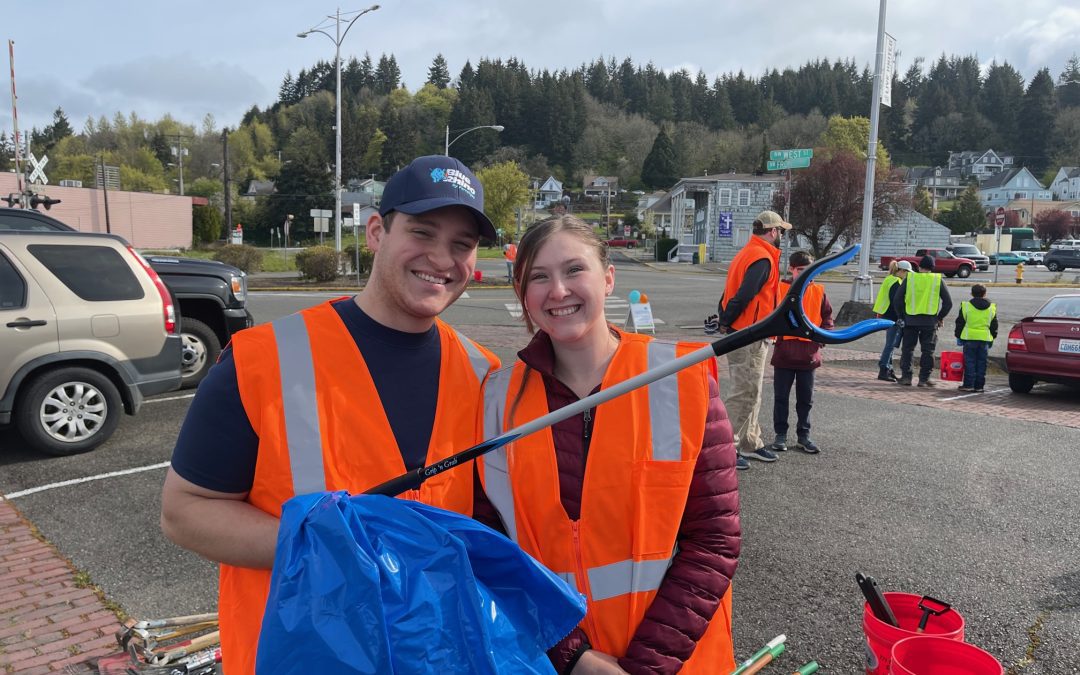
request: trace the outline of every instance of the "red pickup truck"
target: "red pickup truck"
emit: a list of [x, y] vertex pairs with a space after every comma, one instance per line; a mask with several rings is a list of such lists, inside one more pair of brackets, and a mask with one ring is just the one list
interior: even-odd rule
[[929, 248], [927, 249], [918, 249], [913, 256], [881, 256], [879, 264], [880, 269], [887, 270], [891, 261], [895, 260], [899, 261], [905, 260], [911, 263], [913, 268], [917, 269], [919, 262], [923, 256], [928, 255], [934, 258], [935, 264], [934, 271], [943, 274], [947, 277], [954, 277], [967, 278], [976, 268], [976, 262], [967, 258], [957, 257], [948, 250]]
[[615, 247], [636, 248], [638, 244], [638, 241], [634, 239], [624, 238], [614, 238], [607, 240], [606, 244], [610, 247]]

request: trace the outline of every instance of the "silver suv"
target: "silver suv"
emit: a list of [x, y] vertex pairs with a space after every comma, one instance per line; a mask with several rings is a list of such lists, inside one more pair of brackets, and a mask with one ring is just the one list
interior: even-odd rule
[[180, 385], [181, 343], [172, 296], [148, 263], [119, 236], [89, 233], [0, 231], [0, 426], [13, 423], [29, 446], [48, 454], [67, 455], [92, 450], [109, 438], [116, 428], [121, 411], [136, 414], [145, 396], [174, 390]]

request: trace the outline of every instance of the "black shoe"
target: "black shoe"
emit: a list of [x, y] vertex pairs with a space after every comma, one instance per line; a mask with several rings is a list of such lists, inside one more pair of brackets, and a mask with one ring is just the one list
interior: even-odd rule
[[896, 382], [897, 384], [905, 386], [912, 386], [912, 374], [908, 374], [900, 377]]
[[879, 373], [877, 377], [878, 380], [890, 382], [896, 382], [898, 378], [892, 370], [887, 368], [879, 368]]
[[808, 438], [798, 439], [795, 448], [808, 454], [817, 454], [821, 451], [816, 444]]
[[928, 379], [920, 379], [917, 386], [920, 387], [937, 387], [936, 383]]

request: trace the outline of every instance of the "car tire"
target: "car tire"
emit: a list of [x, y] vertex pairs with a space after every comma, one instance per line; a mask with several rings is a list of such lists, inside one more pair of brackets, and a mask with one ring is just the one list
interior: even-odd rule
[[957, 275], [960, 278], [968, 278], [970, 275], [972, 270], [970, 266], [962, 265], [958, 268]]
[[1026, 375], [1011, 373], [1008, 375], [1010, 388], [1014, 393], [1025, 394], [1030, 392], [1034, 386], [1036, 381], [1033, 377]]
[[955, 274], [957, 273], [944, 273], [944, 276], [948, 278], [952, 278], [957, 275]]
[[181, 389], [194, 388], [204, 379], [210, 368], [216, 362], [221, 351], [220, 341], [216, 334], [207, 324], [194, 318], [182, 317], [181, 322], [182, 351], [181, 372]]
[[62, 367], [34, 377], [19, 394], [14, 413], [16, 427], [25, 441], [35, 450], [54, 456], [67, 456], [91, 451], [109, 439], [115, 430], [123, 413], [123, 407], [119, 391], [109, 378], [97, 371], [82, 367]]
[[1055, 262], [1051, 262], [1046, 264], [1047, 269], [1052, 272], [1057, 272], [1063, 270], [1059, 263]]

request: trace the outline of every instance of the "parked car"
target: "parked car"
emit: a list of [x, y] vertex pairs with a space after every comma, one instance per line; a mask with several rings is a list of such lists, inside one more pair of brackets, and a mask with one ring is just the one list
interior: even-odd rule
[[1044, 264], [1049, 271], [1056, 272], [1065, 270], [1071, 268], [1080, 268], [1080, 249], [1052, 249], [1044, 254]]
[[989, 258], [976, 246], [972, 244], [952, 244], [945, 247], [950, 252], [955, 256], [970, 259], [976, 263], [976, 269], [980, 271], [987, 271], [989, 267]]
[[934, 259], [935, 265], [934, 271], [943, 274], [947, 277], [954, 277], [967, 278], [976, 267], [976, 262], [968, 258], [956, 256], [948, 250], [942, 249], [917, 249], [914, 255], [898, 257], [892, 256], [880, 256], [879, 267], [884, 270], [889, 268], [889, 263], [894, 260], [900, 261], [905, 260], [911, 263], [913, 268], [917, 268], [923, 256], [928, 255]]
[[1010, 253], [1019, 257], [1022, 259], [1025, 265], [1041, 265], [1043, 262], [1043, 252], [1039, 251], [1011, 251]]
[[636, 248], [639, 242], [635, 239], [621, 238], [608, 239], [606, 243], [609, 247]]
[[[206, 375], [209, 369], [216, 361], [223, 345], [227, 344], [233, 333], [253, 325], [252, 317], [246, 307], [246, 274], [236, 267], [215, 261], [164, 256], [150, 256], [146, 259], [172, 293], [179, 316], [179, 324], [183, 343], [182, 358], [182, 388], [196, 387]], [[22, 209], [0, 208], [0, 230], [76, 232], [73, 228], [58, 220], [40, 212]]]
[[1080, 294], [1064, 294], [1051, 297], [1033, 316], [1024, 318], [1011, 328], [1008, 338], [1006, 361], [1010, 388], [1016, 393], [1029, 393], [1037, 381], [1080, 385]]
[[171, 293], [146, 261], [118, 235], [45, 231], [36, 232], [0, 230], [0, 425], [13, 424], [29, 446], [47, 454], [68, 455], [92, 450], [108, 439], [117, 427], [121, 413], [136, 415], [145, 396], [175, 390], [180, 384], [181, 339]]
[[1012, 252], [1001, 252], [999, 253], [989, 253], [990, 264], [1015, 265], [1026, 261], [1020, 256]]

